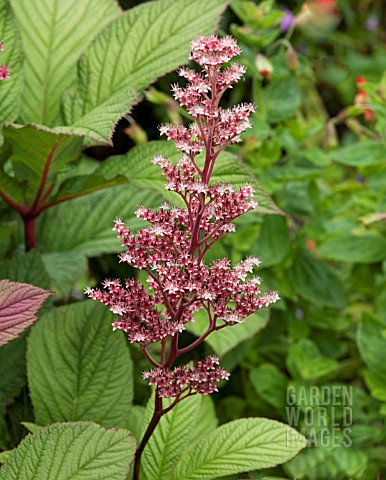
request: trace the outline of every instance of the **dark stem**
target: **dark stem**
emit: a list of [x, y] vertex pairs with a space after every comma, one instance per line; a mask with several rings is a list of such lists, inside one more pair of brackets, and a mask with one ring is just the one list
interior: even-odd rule
[[162, 398], [159, 393], [157, 388], [155, 392], [155, 403], [154, 412], [151, 420], [136, 452], [135, 456], [134, 471], [133, 480], [139, 480], [141, 462], [141, 458], [143, 451], [151, 436], [158, 424], [163, 414], [162, 405]]
[[34, 248], [37, 246], [35, 230], [35, 218], [36, 217], [27, 215], [22, 217], [23, 219], [24, 226], [25, 242], [26, 250], [27, 252]]

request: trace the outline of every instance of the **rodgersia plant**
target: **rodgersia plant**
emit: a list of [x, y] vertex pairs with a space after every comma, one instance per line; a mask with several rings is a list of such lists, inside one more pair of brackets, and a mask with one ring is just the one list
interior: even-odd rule
[[[129, 279], [123, 284], [118, 280], [105, 280], [103, 289], [88, 288], [85, 293], [106, 305], [118, 316], [112, 327], [126, 332], [130, 341], [137, 343], [154, 369], [145, 372], [144, 376], [155, 389], [154, 413], [137, 451], [133, 478], [138, 479], [142, 452], [161, 417], [182, 400], [197, 393], [209, 394], [216, 391], [219, 380], [228, 378], [229, 373], [218, 366], [219, 359], [212, 355], [192, 366], [174, 366], [176, 359], [201, 344], [211, 332], [236, 325], [258, 309], [268, 306], [279, 298], [276, 292], [260, 293], [260, 278], [248, 276], [261, 261], [251, 256], [232, 268], [227, 258], [218, 259], [211, 265], [205, 265], [205, 253], [224, 235], [235, 230], [233, 220], [254, 208], [257, 204], [253, 199], [254, 189], [248, 184], [236, 191], [231, 185], [209, 183], [219, 153], [233, 143], [240, 141], [240, 136], [250, 125], [249, 116], [255, 110], [251, 103], [237, 105], [228, 109], [220, 108], [219, 103], [225, 91], [242, 78], [246, 68], [235, 63], [227, 67], [221, 68], [241, 51], [232, 37], [200, 36], [192, 42], [191, 58], [202, 68], [202, 73], [186, 68], [180, 69], [179, 75], [188, 81], [184, 89], [178, 85], [172, 85], [173, 95], [194, 119], [188, 127], [181, 125], [165, 125], [160, 127], [161, 134], [174, 141], [182, 156], [176, 165], [161, 156], [154, 158], [153, 162], [161, 168], [166, 180], [165, 189], [178, 193], [184, 204], [184, 208], [164, 204], [156, 211], [140, 206], [135, 214], [151, 224], [134, 235], [118, 218], [113, 227], [126, 250], [119, 260], [148, 273], [149, 290], [137, 280]], [[208, 323], [206, 331], [190, 345], [181, 347], [179, 340], [189, 322], [193, 322], [193, 313], [203, 308], [207, 313]], [[156, 359], [152, 357], [148, 347], [160, 341], [160, 356]], [[172, 403], [164, 407], [162, 398], [173, 398]], [[198, 156], [203, 151], [204, 158]]]
[[[8, 66], [0, 64], [0, 80], [2, 80], [10, 78], [10, 69]], [[0, 51], [1, 53], [4, 49], [3, 43], [1, 41], [0, 43]]]

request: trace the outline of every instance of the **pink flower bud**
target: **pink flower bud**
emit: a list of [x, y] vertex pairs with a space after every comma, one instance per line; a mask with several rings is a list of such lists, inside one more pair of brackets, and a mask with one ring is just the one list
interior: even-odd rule
[[260, 74], [264, 79], [268, 80], [273, 70], [272, 64], [270, 62], [265, 56], [261, 54], [257, 54], [255, 61], [255, 65], [257, 69]]

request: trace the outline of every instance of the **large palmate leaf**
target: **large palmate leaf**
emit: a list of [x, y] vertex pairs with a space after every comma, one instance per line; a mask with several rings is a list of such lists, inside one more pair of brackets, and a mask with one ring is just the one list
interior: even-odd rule
[[0, 280], [0, 346], [1, 346], [15, 339], [29, 326], [37, 320], [36, 314], [38, 310], [51, 293], [47, 291], [29, 284], [13, 282], [6, 280]]
[[127, 430], [106, 430], [90, 422], [56, 424], [40, 429], [32, 435], [28, 435], [17, 448], [10, 453], [4, 465], [0, 470], [0, 480], [7, 480], [26, 479], [31, 480], [67, 480], [98, 479], [121, 480], [127, 477], [135, 450], [135, 441]]
[[132, 366], [128, 349], [123, 335], [119, 332], [112, 333], [111, 324], [113, 317], [104, 306], [92, 301], [86, 301], [53, 310], [43, 317], [31, 332], [27, 359], [29, 384], [37, 422], [42, 425], [58, 421], [93, 420], [105, 427], [123, 427], [130, 412], [133, 395]]
[[[74, 126], [78, 133], [82, 127], [91, 136], [100, 140], [110, 141], [112, 127], [124, 113], [128, 112], [135, 99], [132, 88], [141, 91], [160, 76], [186, 62], [190, 41], [198, 34], [206, 34], [212, 32], [216, 26], [220, 14], [227, 4], [227, 0], [212, 0], [206, 3], [199, 0], [160, 0], [140, 5], [132, 9], [113, 22], [101, 33], [87, 50], [81, 60], [79, 68], [79, 87], [66, 97], [65, 108], [68, 124]], [[99, 116], [103, 112], [104, 118]]]
[[38, 242], [44, 252], [78, 251], [93, 257], [102, 253], [111, 253], [120, 251], [121, 244], [112, 230], [115, 217], [122, 217], [129, 227], [134, 230], [143, 225], [143, 221], [136, 218], [134, 212], [139, 204], [145, 205], [149, 207], [155, 207], [161, 203], [162, 199], [154, 192], [129, 185], [123, 185], [85, 196], [56, 206], [44, 212], [38, 220]]
[[76, 63], [78, 59], [94, 38], [105, 26], [121, 13], [116, 0], [48, 0], [43, 2], [39, 0], [11, 0], [11, 4], [20, 28], [25, 55], [25, 61], [24, 72], [26, 80], [23, 96], [21, 120], [26, 123], [33, 122], [50, 126], [63, 123], [61, 112], [61, 96], [66, 89], [73, 84], [76, 79]]
[[37, 128], [32, 126], [27, 126], [22, 128], [7, 128], [3, 130], [4, 138], [11, 148], [11, 155], [9, 158], [18, 181], [23, 184], [23, 194], [31, 203], [38, 190], [43, 175], [46, 175], [48, 184], [55, 180], [58, 172], [65, 164], [74, 160], [80, 155], [81, 138], [55, 134]]
[[224, 475], [271, 467], [287, 461], [296, 455], [300, 450], [306, 446], [306, 440], [297, 432], [286, 425], [262, 418], [248, 418], [234, 421], [221, 426], [210, 433], [207, 437], [180, 459], [173, 477], [174, 480], [214, 479]]
[[[164, 186], [165, 181], [160, 168], [150, 161], [157, 155], [161, 155], [175, 162], [181, 157], [181, 152], [177, 151], [174, 142], [159, 141], [155, 141], [134, 147], [126, 155], [110, 157], [105, 161], [98, 171], [107, 178], [112, 178], [119, 174], [125, 175], [131, 183], [139, 187], [153, 189], [170, 199], [177, 200], [178, 196], [167, 191]], [[247, 182], [252, 184], [255, 189], [255, 198], [259, 204], [255, 212], [278, 214], [282, 213], [261, 186], [256, 178], [235, 156], [229, 153], [222, 153], [217, 160], [211, 180], [214, 183], [232, 183], [236, 188], [243, 186]]]
[[0, 54], [0, 64], [10, 66], [11, 78], [1, 82], [0, 89], [0, 121], [5, 121], [12, 122], [18, 117], [21, 103], [21, 92], [23, 81], [21, 43], [18, 32], [8, 0], [0, 0], [0, 40], [3, 43], [4, 49]]

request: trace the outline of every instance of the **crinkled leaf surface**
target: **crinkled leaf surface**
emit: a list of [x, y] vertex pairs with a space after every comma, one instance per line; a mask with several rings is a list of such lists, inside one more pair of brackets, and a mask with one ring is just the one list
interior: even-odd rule
[[[198, 420], [201, 403], [201, 395], [195, 395], [177, 404], [173, 409], [163, 416], [144, 451], [142, 463], [143, 472], [146, 480], [170, 480], [174, 466], [190, 441], [190, 436], [196, 426]], [[145, 419], [149, 420], [153, 410], [154, 399], [153, 395], [148, 404]], [[164, 398], [163, 403], [164, 408], [171, 404], [170, 400]]]
[[[154, 141], [133, 148], [124, 156], [117, 156], [111, 157], [104, 161], [98, 172], [108, 178], [112, 178], [120, 174], [125, 175], [131, 183], [139, 187], [153, 189], [165, 196], [169, 200], [175, 200], [180, 197], [172, 193], [167, 191], [164, 186], [165, 180], [159, 167], [150, 161], [156, 156], [161, 155], [175, 162], [181, 157], [181, 152], [177, 151], [174, 142], [158, 141]], [[217, 159], [211, 181], [214, 183], [231, 183], [237, 188], [249, 183], [253, 185], [255, 189], [255, 198], [259, 204], [256, 209], [255, 212], [278, 214], [282, 213], [261, 186], [255, 176], [233, 155], [229, 153], [223, 153]]]
[[6, 280], [0, 280], [0, 346], [5, 344], [18, 337], [20, 333], [37, 320], [36, 314], [38, 310], [51, 293], [47, 291], [29, 284], [13, 282]]
[[0, 89], [0, 121], [12, 122], [18, 117], [21, 104], [21, 92], [23, 83], [22, 60], [21, 42], [19, 33], [8, 0], [0, 0], [0, 31], [1, 40], [4, 46], [4, 50], [0, 54], [0, 64], [9, 66], [11, 77], [1, 82]]
[[257, 469], [268, 468], [285, 462], [295, 456], [300, 450], [306, 446], [306, 440], [299, 433], [287, 426], [278, 422], [262, 418], [245, 418], [222, 425], [212, 432], [203, 440], [185, 455], [181, 459], [172, 478], [176, 480], [213, 479], [225, 475], [244, 472]]
[[34, 435], [28, 435], [17, 448], [12, 451], [0, 471], [0, 480], [82, 480], [86, 478], [92, 480], [100, 479], [119, 480], [125, 479], [129, 472], [129, 465], [133, 458], [135, 450], [135, 441], [127, 430], [106, 430], [95, 424], [84, 422], [55, 424], [39, 430]]
[[79, 86], [67, 96], [64, 105], [68, 124], [72, 126], [65, 130], [75, 129], [79, 133], [83, 127], [85, 135], [89, 130], [89, 135], [100, 140], [110, 141], [112, 127], [124, 113], [128, 112], [136, 99], [135, 91], [141, 91], [149, 84], [165, 73], [187, 62], [190, 41], [198, 34], [207, 34], [215, 29], [219, 16], [227, 4], [227, 0], [214, 0], [204, 3], [200, 0], [160, 0], [143, 4], [131, 9], [104, 29], [82, 56], [79, 67]]
[[11, 5], [21, 32], [25, 56], [24, 72], [26, 81], [22, 99], [22, 110], [21, 119], [24, 123], [33, 122], [50, 126], [63, 123], [61, 112], [61, 97], [64, 91], [76, 81], [76, 63], [79, 57], [102, 29], [121, 13], [116, 0], [47, 0], [43, 2], [39, 0], [11, 0]]
[[[8, 127], [3, 130], [5, 140], [11, 147], [12, 153], [9, 159], [12, 165], [13, 170], [18, 180], [23, 183], [24, 197], [27, 196], [31, 204], [38, 190], [44, 170], [48, 172], [47, 178], [48, 184], [55, 180], [58, 172], [65, 164], [74, 160], [80, 155], [81, 138], [55, 134], [37, 128], [33, 126], [25, 126], [27, 127], [17, 128]], [[14, 200], [18, 201], [20, 199], [16, 198]]]
[[111, 325], [113, 315], [101, 304], [91, 300], [52, 310], [39, 321], [31, 332], [28, 342], [27, 364], [29, 385], [37, 423], [44, 425], [58, 421], [92, 420], [106, 427], [120, 427], [124, 425], [131, 409], [133, 394], [132, 365], [127, 345], [122, 332], [113, 332]]
[[115, 217], [122, 217], [132, 231], [145, 224], [133, 214], [137, 207], [142, 204], [151, 207], [155, 207], [162, 203], [162, 198], [153, 191], [142, 189], [129, 185], [123, 185], [90, 194], [56, 206], [44, 212], [37, 221], [38, 242], [44, 252], [78, 251], [90, 256], [94, 256], [104, 253], [117, 252], [121, 250], [121, 244], [112, 230]]
[[[245, 318], [242, 324], [233, 325], [211, 333], [205, 340], [213, 349], [217, 354], [221, 356], [225, 354], [242, 342], [252, 337], [260, 330], [265, 327], [269, 319], [269, 309], [262, 309]], [[187, 325], [188, 330], [198, 336], [202, 335], [208, 329], [208, 321], [206, 311], [202, 309], [194, 314], [195, 322]]]

